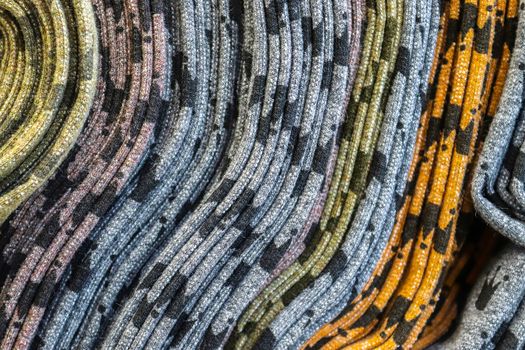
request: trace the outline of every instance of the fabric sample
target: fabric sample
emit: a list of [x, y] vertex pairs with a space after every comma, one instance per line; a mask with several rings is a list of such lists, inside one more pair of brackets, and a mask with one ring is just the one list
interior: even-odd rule
[[525, 285], [521, 272], [525, 258], [525, 120], [523, 92], [523, 40], [525, 0], [56, 0], [9, 0], [0, 2], [0, 349], [376, 349], [519, 349], [525, 345]]

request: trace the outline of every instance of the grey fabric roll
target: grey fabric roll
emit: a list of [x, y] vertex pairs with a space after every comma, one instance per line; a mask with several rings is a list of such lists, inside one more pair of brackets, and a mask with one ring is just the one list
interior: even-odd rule
[[[258, 232], [259, 240], [246, 246], [238, 256], [230, 258], [226, 265], [211, 283], [188, 318], [185, 324], [191, 327], [189, 331], [181, 331], [185, 338], [176, 344], [177, 348], [183, 349], [196, 347], [204, 336], [200, 348], [214, 349], [223, 345], [241, 313], [264, 285], [271, 279], [278, 264], [287, 251], [283, 247], [291, 246], [293, 250], [297, 244], [298, 234], [289, 234], [298, 228], [301, 221], [306, 222], [306, 227], [311, 226], [306, 217], [301, 217], [305, 204], [298, 203], [293, 211], [275, 212], [271, 215], [267, 215], [253, 231]], [[343, 4], [338, 2], [334, 2], [333, 11], [335, 35], [334, 52], [344, 52], [348, 43], [352, 43], [352, 47], [360, 44], [359, 31], [351, 33], [346, 25]], [[329, 113], [343, 113], [345, 105], [341, 103], [341, 91], [338, 85], [340, 81], [344, 81], [345, 70], [339, 69], [334, 75], [330, 97], [328, 103]], [[348, 9], [351, 14], [362, 10], [360, 2], [356, 2], [353, 6], [350, 2]], [[305, 203], [315, 201], [310, 195], [315, 192], [309, 191], [300, 197]], [[279, 195], [283, 200], [291, 195], [285, 191], [281, 191]], [[344, 36], [344, 30], [349, 30], [350, 39], [339, 40]], [[350, 57], [349, 65], [355, 64], [356, 57]], [[315, 213], [315, 207], [309, 206], [310, 214]], [[360, 19], [360, 13], [348, 17]], [[349, 71], [348, 78], [352, 80], [353, 72]], [[346, 95], [349, 95], [349, 83], [346, 89]], [[337, 118], [342, 122], [342, 114]], [[330, 57], [324, 60], [329, 63]], [[260, 238], [264, 231], [264, 239]], [[303, 3], [303, 9], [308, 9]], [[323, 193], [328, 186], [324, 186]], [[333, 149], [332, 156], [336, 153]], [[265, 223], [271, 223], [270, 227]]]
[[520, 2], [520, 8], [518, 25], [513, 53], [502, 96], [499, 104], [497, 113], [492, 122], [476, 167], [472, 183], [472, 194], [474, 205], [479, 215], [495, 229], [519, 245], [525, 245], [525, 225], [522, 219], [525, 206], [525, 198], [520, 194], [523, 187], [525, 156], [523, 113], [522, 108], [524, 97], [524, 78], [523, 71], [525, 67], [525, 21], [523, 14], [523, 2]]
[[459, 320], [458, 325], [451, 337], [442, 343], [434, 346], [438, 349], [491, 349], [495, 347], [520, 304], [521, 300], [525, 294], [525, 275], [523, 271], [525, 267], [525, 248], [508, 243], [500, 253], [494, 257], [489, 265], [478, 279], [468, 298], [467, 304]]
[[[208, 285], [200, 285], [205, 291], [187, 317], [179, 321], [182, 325], [172, 345], [181, 349], [196, 347], [214, 349], [223, 345], [241, 313], [258, 292], [270, 279], [279, 262], [287, 254], [287, 249], [296, 249], [301, 222], [307, 222], [305, 227], [309, 227], [308, 218], [305, 214], [312, 215], [317, 210], [308, 203], [315, 203], [315, 196], [319, 196], [320, 191], [326, 192], [326, 183], [324, 188], [316, 186], [313, 190], [307, 186], [297, 200], [295, 207], [287, 205], [283, 207], [282, 202], [294, 200], [293, 189], [298, 186], [288, 177], [271, 208], [254, 229], [256, 240], [249, 238], [242, 251], [232, 256], [221, 270]], [[334, 48], [335, 52], [344, 52], [344, 45], [351, 43], [350, 49], [360, 43], [359, 31], [350, 31], [345, 22], [345, 13], [341, 3], [334, 2], [333, 12], [335, 35]], [[342, 115], [345, 105], [341, 103], [341, 90], [339, 85], [344, 79], [345, 70], [335, 71], [328, 106], [332, 118], [339, 112], [338, 121], [342, 123]], [[361, 3], [357, 2], [353, 5], [349, 3], [349, 18], [357, 17], [360, 22], [362, 15], [356, 11], [362, 11]], [[297, 39], [298, 50], [302, 40], [300, 36], [298, 22], [291, 35]], [[348, 62], [350, 68], [355, 63], [357, 55], [353, 54]], [[305, 1], [301, 7], [308, 16], [308, 8]], [[347, 80], [352, 81], [354, 72], [351, 68]], [[350, 84], [347, 84], [345, 95], [349, 95]], [[349, 39], [344, 38], [344, 30], [348, 31]], [[326, 57], [325, 64], [330, 64], [330, 57]], [[337, 64], [344, 63], [339, 58]], [[357, 29], [362, 25], [356, 22]], [[336, 152], [332, 150], [332, 159]]]

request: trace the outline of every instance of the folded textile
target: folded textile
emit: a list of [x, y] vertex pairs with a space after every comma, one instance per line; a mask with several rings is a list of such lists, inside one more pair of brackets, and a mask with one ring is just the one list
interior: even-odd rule
[[[502, 99], [498, 107], [497, 115], [491, 123], [476, 169], [472, 183], [472, 195], [475, 207], [480, 216], [489, 223], [492, 227], [518, 244], [523, 245], [525, 241], [523, 219], [523, 199], [521, 195], [523, 186], [522, 168], [523, 158], [523, 144], [525, 140], [522, 109], [523, 101], [523, 77], [521, 72], [524, 66], [520, 58], [521, 32], [519, 27], [516, 36], [515, 52]], [[515, 39], [513, 36], [509, 36], [509, 40]]]
[[[435, 348], [452, 349], [477, 349], [492, 348], [499, 346], [504, 349], [518, 349], [519, 337], [523, 337], [521, 333], [512, 333], [523, 326], [523, 311], [520, 303], [525, 293], [525, 280], [522, 272], [525, 264], [525, 253], [523, 248], [509, 243], [492, 261], [478, 280], [467, 301], [467, 305], [463, 311], [457, 327], [451, 337], [445, 341], [435, 346]], [[513, 327], [509, 328], [512, 319]], [[500, 339], [503, 343], [499, 343]]]
[[[213, 280], [200, 298], [198, 303], [179, 330], [179, 334], [184, 333], [184, 339], [177, 341], [177, 348], [185, 348], [197, 345], [204, 333], [201, 348], [216, 348], [224, 343], [243, 310], [263, 286], [280, 272], [293, 258], [301, 248], [301, 241], [307, 233], [316, 228], [312, 224], [320, 213], [318, 205], [312, 208], [308, 206], [310, 213], [305, 225], [288, 241], [282, 239], [290, 228], [294, 231], [298, 224], [307, 218], [298, 220], [298, 214], [302, 215], [304, 204], [300, 205], [301, 197], [310, 200], [307, 192], [299, 198], [298, 205], [287, 219], [279, 225], [274, 225], [267, 228], [261, 225], [256, 226], [255, 232], [265, 230], [265, 240], [273, 237], [273, 241], [265, 246], [259, 243], [251, 244], [239, 254], [239, 259], [230, 259], [227, 264]], [[350, 68], [356, 63], [360, 42], [360, 31], [362, 16], [362, 3], [358, 2], [354, 3], [350, 2], [348, 9], [351, 14], [348, 29], [349, 38], [339, 42], [350, 44], [350, 55], [349, 62]], [[324, 199], [328, 188], [328, 180], [335, 163], [334, 158], [337, 148], [333, 147], [324, 186], [320, 197]], [[275, 220], [281, 221], [286, 211], [281, 211], [279, 219], [268, 215], [262, 220], [270, 223]], [[285, 191], [280, 192], [278, 202], [290, 195]], [[352, 83], [354, 74], [353, 69], [349, 69], [348, 81]], [[332, 102], [342, 108], [340, 99], [334, 98]], [[220, 296], [221, 301], [212, 301]], [[243, 274], [234, 277], [241, 270]], [[347, 89], [352, 86], [349, 82]]]
[[92, 347], [105, 330], [116, 307], [126, 295], [134, 278], [144, 266], [145, 262], [152, 256], [199, 199], [217, 167], [228, 139], [228, 129], [233, 121], [234, 106], [233, 93], [235, 84], [237, 28], [235, 11], [230, 10], [227, 2], [222, 2], [217, 8], [208, 3], [198, 6], [184, 2], [176, 4], [163, 4], [152, 2], [140, 5], [151, 8], [151, 22], [156, 24], [153, 44], [163, 50], [158, 54], [167, 55], [166, 64], [157, 74], [167, 80], [159, 114], [164, 119], [157, 129], [156, 138], [141, 167], [106, 217], [94, 230], [72, 263], [71, 272], [47, 316], [40, 338], [46, 348], [62, 346]]
[[[291, 2], [289, 12], [285, 3], [244, 3], [243, 16], [243, 70], [241, 74], [239, 122], [235, 127], [233, 144], [227, 151], [226, 162], [208, 188], [202, 200], [174, 231], [161, 250], [146, 264], [136, 285], [112, 321], [102, 347], [160, 347], [177, 341], [178, 328], [203, 291], [200, 287], [207, 284], [228, 261], [237, 265], [245, 250], [257, 254], [275, 233], [275, 228], [267, 229], [268, 225], [274, 224], [286, 225], [283, 236], [289, 240], [302, 229], [306, 218], [314, 206], [316, 198], [322, 189], [340, 120], [348, 72], [348, 16], [346, 2], [313, 2], [310, 7], [311, 20], [304, 23], [312, 26], [311, 44], [297, 46], [302, 52], [291, 51], [290, 35], [284, 28], [298, 24], [301, 2]], [[292, 62], [296, 65], [302, 60], [291, 60], [295, 53], [305, 56], [305, 67], [310, 73], [307, 80], [300, 76], [300, 66], [290, 69]], [[282, 209], [288, 210], [286, 214], [281, 213], [279, 221], [271, 220]], [[282, 194], [287, 199], [284, 203], [276, 200]], [[240, 272], [232, 269], [227, 273], [236, 275]]]
[[476, 143], [477, 130], [487, 107], [498, 62], [497, 58], [492, 57], [494, 39], [496, 18], [505, 15], [506, 1], [499, 1], [496, 7], [486, 2], [466, 2], [452, 1], [444, 3], [442, 21], [438, 46], [440, 54], [437, 58], [435, 86], [423, 118], [419, 139], [412, 167], [412, 174], [408, 193], [402, 205], [388, 246], [372, 277], [363, 291], [348, 307], [348, 313], [325, 327], [307, 343], [307, 347], [326, 347], [347, 345], [351, 348], [361, 349], [379, 347], [413, 346], [435, 306], [445, 277], [454, 255], [462, 241], [472, 217], [472, 210], [463, 204], [463, 188]]
[[[514, 176], [519, 175], [519, 148], [524, 139], [521, 130], [523, 82], [523, 45], [524, 31], [523, 27], [525, 3], [516, 1], [510, 3], [509, 10], [518, 13], [519, 20], [514, 42], [509, 43], [514, 47], [500, 102], [485, 139], [475, 171], [472, 184], [472, 197], [479, 214], [492, 226], [515, 242], [520, 242], [520, 205], [513, 193]], [[457, 327], [449, 338], [435, 346], [438, 348], [449, 348], [478, 349], [485, 348], [518, 349], [523, 346], [522, 331], [524, 324], [524, 312], [522, 302], [525, 289], [522, 273], [523, 249], [508, 241], [503, 250], [494, 257], [470, 293]]]
[[523, 107], [523, 36], [525, 0], [178, 0], [11, 0], [0, 3], [0, 311], [0, 349], [9, 349], [355, 349], [519, 349], [525, 345], [525, 284], [521, 272], [525, 259], [525, 115]]
[[[437, 20], [432, 23], [430, 13], [438, 10], [436, 6], [425, 6], [417, 7], [415, 3], [405, 6], [405, 22], [391, 90], [391, 95], [387, 100], [385, 116], [375, 157], [382, 160], [381, 166], [373, 169], [370, 183], [365, 193], [365, 200], [359, 205], [356, 216], [349, 229], [348, 237], [320, 277], [287, 306], [264, 333], [258, 347], [271, 347], [276, 341], [279, 346], [298, 346], [295, 342], [304, 341], [309, 332], [313, 332], [324, 322], [344, 307], [346, 297], [353, 292], [351, 287], [356, 283], [356, 274], [362, 269], [366, 268], [367, 258], [374, 249], [383, 249], [377, 239], [383, 229], [383, 224], [387, 226], [392, 224], [384, 221], [388, 213], [395, 209], [392, 205], [395, 190], [403, 192], [407, 167], [403, 162], [404, 157], [411, 158], [411, 149], [415, 138], [414, 125], [417, 121], [419, 112], [413, 113], [413, 109], [419, 109], [421, 104], [420, 98], [425, 95], [426, 85], [421, 85], [428, 75], [429, 68], [423, 68], [425, 61], [431, 60], [433, 53], [434, 38], [427, 42], [430, 26], [434, 34], [437, 29]], [[284, 334], [282, 341], [274, 335]], [[402, 179], [398, 182], [394, 181], [398, 175]], [[341, 221], [349, 220], [343, 214]], [[384, 151], [392, 147], [392, 153]], [[383, 151], [387, 155], [379, 157]], [[421, 23], [418, 29], [415, 22]], [[414, 49], [411, 45], [414, 40]], [[407, 147], [409, 152], [404, 153]]]
[[427, 322], [421, 334], [413, 347], [415, 349], [425, 349], [439, 340], [448, 334], [450, 330], [455, 328], [458, 321], [458, 314], [464, 306], [464, 301], [465, 291], [471, 290], [483, 269], [488, 263], [490, 256], [493, 255], [499, 242], [499, 235], [495, 232], [487, 227], [481, 220], [473, 223], [471, 228], [472, 232], [482, 232], [481, 237], [475, 241], [468, 239], [463, 246], [458, 252], [451, 268], [447, 274], [444, 281], [441, 293], [440, 298], [436, 304], [435, 310]]

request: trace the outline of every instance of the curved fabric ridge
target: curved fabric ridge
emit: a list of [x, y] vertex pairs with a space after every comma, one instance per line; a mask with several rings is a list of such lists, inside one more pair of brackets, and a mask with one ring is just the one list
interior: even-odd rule
[[[241, 100], [239, 118], [245, 125], [236, 125], [234, 145], [227, 151], [229, 160], [210, 185], [201, 202], [176, 230], [157, 256], [148, 263], [130, 297], [114, 318], [103, 346], [156, 347], [169, 344], [176, 346], [184, 334], [179, 327], [191, 326], [192, 320], [185, 322], [188, 313], [204, 291], [198, 287], [205, 286], [221, 271], [233, 284], [240, 273], [238, 269], [247, 266], [240, 260], [260, 257], [261, 251], [278, 232], [284, 249], [302, 228], [315, 203], [315, 199], [322, 190], [337, 130], [341, 123], [342, 109], [340, 101], [345, 99], [348, 73], [348, 15], [346, 2], [317, 1], [284, 3], [256, 1], [252, 3], [245, 2], [242, 14], [245, 31], [243, 35], [244, 69], [241, 75]], [[312, 14], [303, 20], [311, 34], [305, 44], [296, 47], [305, 51], [307, 68], [310, 74], [297, 81], [297, 72], [289, 69], [292, 51], [279, 47], [290, 48], [290, 35], [284, 28], [299, 23], [302, 8]], [[262, 268], [271, 268], [263, 261]], [[290, 137], [296, 138], [297, 142], [290, 142]], [[291, 85], [291, 72], [295, 74]]]
[[[352, 286], [359, 286], [358, 272], [366, 271], [367, 257], [372, 255], [370, 260], [374, 261], [375, 257], [371, 253], [377, 249], [382, 250], [384, 239], [380, 232], [391, 223], [384, 221], [390, 211], [395, 210], [391, 198], [399, 196], [394, 192], [403, 191], [405, 180], [405, 166], [403, 160], [406, 155], [410, 159], [415, 135], [413, 123], [417, 123], [419, 112], [413, 114], [412, 109], [417, 107], [419, 98], [425, 94], [425, 86], [419, 91], [421, 75], [426, 77], [429, 69], [424, 67], [424, 62], [429, 60], [433, 53], [433, 39], [428, 40], [431, 12], [438, 12], [437, 6], [422, 6], [418, 8], [422, 17], [416, 16], [416, 4], [411, 4], [403, 9], [409, 20], [404, 25], [406, 29], [401, 37], [401, 46], [399, 60], [395, 67], [395, 78], [392, 89], [393, 93], [387, 100], [386, 116], [378, 142], [379, 148], [374, 156], [375, 162], [379, 160], [386, 161], [375, 164], [373, 175], [366, 191], [365, 200], [358, 208], [357, 215], [350, 227], [349, 236], [321, 276], [315, 283], [300, 294], [298, 298], [291, 302], [262, 335], [262, 339], [257, 345], [264, 347], [276, 342], [278, 347], [298, 346], [319, 327], [343, 308], [352, 292]], [[414, 45], [421, 45], [419, 50], [414, 48], [414, 65], [410, 65], [410, 52], [414, 34], [417, 39]], [[414, 23], [418, 17], [426, 30], [415, 30]], [[437, 21], [431, 26], [437, 31]], [[389, 149], [393, 143], [392, 156]], [[275, 334], [283, 336], [279, 340]], [[394, 180], [399, 176], [399, 183]], [[380, 156], [383, 151], [385, 156]]]
[[3, 59], [3, 89], [6, 93], [0, 101], [0, 222], [4, 222], [10, 214], [54, 173], [72, 147], [84, 124], [95, 93], [97, 70], [98, 43], [92, 6], [88, 1], [77, 1], [73, 5], [59, 0], [47, 2], [8, 1], [1, 5], [2, 23], [6, 24], [9, 43], [14, 46], [5, 51], [5, 56], [10, 58], [10, 63]]
[[[420, 133], [420, 146], [412, 167], [414, 189], [410, 190], [400, 213], [386, 252], [364, 292], [349, 306], [350, 312], [332, 325], [327, 325], [315, 342], [322, 346], [338, 346], [347, 345], [351, 348], [360, 348], [411, 346], [416, 340], [435, 307], [445, 276], [454, 254], [461, 245], [472, 217], [472, 207], [463, 203], [462, 189], [467, 176], [467, 170], [473, 156], [476, 143], [476, 131], [486, 111], [498, 61], [492, 57], [494, 37], [495, 17], [505, 15], [500, 11], [508, 6], [505, 2], [498, 2], [497, 7], [487, 3], [467, 3], [463, 7], [456, 0], [445, 4], [439, 42], [441, 52], [437, 61], [436, 87], [427, 108]], [[344, 331], [344, 335], [333, 333], [340, 325]]]
[[[325, 181], [325, 185], [322, 194], [317, 200], [315, 208], [309, 218], [301, 234], [297, 236], [291, 245], [291, 249], [280, 261], [277, 267], [265, 284], [276, 278], [286, 268], [305, 250], [308, 237], [312, 231], [317, 229], [330, 188], [335, 169], [341, 141], [337, 141], [330, 160], [328, 181]], [[360, 61], [362, 34], [362, 30], [365, 24], [364, 11], [365, 13], [365, 3], [361, 0], [350, 0], [348, 3], [348, 8], [351, 15], [349, 18], [349, 40], [350, 50], [349, 71], [347, 91], [344, 106], [348, 106], [348, 104], [351, 99], [357, 72], [360, 66]], [[346, 118], [339, 131], [343, 134], [349, 129], [346, 124]]]
[[[314, 191], [308, 190], [299, 196], [296, 207], [280, 212], [281, 219], [275, 216], [277, 207], [274, 203], [268, 213], [256, 227], [254, 232], [265, 232], [265, 246], [259, 243], [251, 245], [239, 255], [240, 263], [232, 258], [211, 283], [188, 318], [194, 324], [189, 331], [184, 330], [185, 339], [177, 344], [177, 348], [185, 348], [189, 342], [196, 345], [204, 332], [204, 337], [200, 347], [213, 349], [224, 344], [235, 323], [244, 309], [260, 289], [291, 261], [301, 248], [300, 243], [304, 237], [312, 228], [311, 224], [319, 214], [318, 209], [326, 193], [330, 177], [334, 164], [337, 146], [333, 143], [330, 152], [330, 159], [327, 167], [324, 184], [321, 188], [316, 186]], [[350, 46], [350, 56], [348, 62], [350, 66], [356, 62], [360, 41], [359, 32], [354, 30], [361, 27], [362, 15], [361, 3], [355, 4], [349, 3], [348, 10], [353, 16], [348, 16], [353, 21], [346, 24], [344, 15], [337, 11], [342, 4], [334, 2], [334, 21], [335, 35], [334, 48], [335, 52], [343, 52], [345, 44]], [[347, 96], [351, 84], [347, 84], [344, 95], [337, 97], [342, 91], [334, 88], [344, 76], [344, 70], [338, 70], [333, 78], [331, 98], [329, 100], [329, 113], [342, 112], [341, 98]], [[277, 204], [290, 195], [289, 190], [280, 192], [276, 200]], [[313, 200], [312, 195], [321, 199], [313, 207], [304, 205]], [[347, 76], [349, 82], [353, 81], [353, 69], [349, 69]], [[292, 210], [291, 215], [281, 223], [282, 215]], [[345, 65], [341, 55], [337, 60], [337, 65]], [[222, 305], [212, 301], [213, 297], [220, 297]], [[232, 277], [241, 270], [245, 276], [236, 276], [233, 282]], [[295, 237], [283, 241], [290, 231]], [[295, 227], [302, 222], [307, 222], [300, 230]], [[349, 40], [342, 31], [347, 26]], [[276, 219], [278, 225], [266, 226]], [[330, 55], [325, 60], [326, 64], [330, 64]], [[285, 187], [293, 187], [284, 183]], [[296, 195], [292, 192], [292, 198]]]
[[518, 349], [520, 333], [513, 333], [516, 327], [523, 327], [523, 319], [521, 302], [525, 293], [525, 285], [522, 271], [525, 255], [522, 247], [508, 243], [501, 252], [496, 255], [482, 273], [468, 297], [467, 303], [457, 327], [452, 335], [442, 343], [436, 344], [435, 348], [450, 349], [480, 349], [488, 347], [506, 349]]
[[236, 349], [519, 349], [525, 347], [525, 254], [525, 197], [524, 0], [0, 0], [0, 349]]
[[[301, 254], [298, 261], [294, 263], [277, 278], [254, 302], [241, 322], [240, 327], [247, 322], [253, 323], [253, 320], [246, 320], [247, 316], [257, 311], [253, 307], [261, 308], [255, 318], [260, 320], [265, 312], [273, 315], [284, 306], [278, 297], [283, 296], [293, 298], [293, 294], [300, 290], [296, 287], [305, 285], [322, 270], [343, 238], [346, 225], [362, 195], [365, 180], [371, 163], [378, 132], [378, 126], [381, 122], [384, 99], [383, 94], [386, 82], [392, 70], [392, 52], [396, 52], [396, 37], [394, 32], [383, 42], [384, 31], [386, 22], [395, 29], [395, 20], [386, 18], [384, 4], [379, 4], [379, 16], [374, 7], [367, 7], [368, 26], [365, 36], [357, 77], [351, 96], [335, 167], [335, 173], [332, 179], [320, 226], [313, 227], [308, 237], [306, 250]], [[251, 339], [238, 335], [237, 347], [250, 346], [258, 335], [252, 335]], [[268, 304], [265, 300], [271, 294], [276, 303]], [[342, 209], [343, 213], [339, 219], [337, 215]], [[259, 324], [257, 328], [263, 329], [264, 325]], [[271, 320], [266, 317], [266, 323]]]
[[454, 328], [458, 321], [458, 314], [462, 311], [463, 301], [463, 295], [465, 290], [470, 290], [489, 261], [489, 257], [493, 255], [498, 242], [498, 237], [496, 233], [490, 229], [480, 220], [471, 227], [471, 232], [482, 232], [480, 239], [475, 241], [468, 239], [458, 252], [451, 268], [448, 272], [443, 285], [440, 298], [436, 304], [435, 311], [432, 313], [418, 339], [414, 345], [414, 349], [425, 349], [440, 340]]
[[161, 245], [200, 199], [201, 195], [217, 168], [233, 121], [235, 77], [237, 55], [238, 19], [225, 0], [215, 7], [209, 2], [195, 7], [187, 2], [160, 5], [157, 1], [142, 5], [151, 7], [152, 21], [156, 26], [158, 37], [153, 37], [155, 46], [162, 49], [161, 53], [168, 56], [157, 63], [164, 63], [161, 70], [152, 74], [168, 80], [160, 87], [165, 88], [162, 100], [153, 101], [165, 115], [156, 131], [156, 138], [142, 165], [103, 222], [99, 223], [72, 263], [72, 273], [68, 278], [47, 317], [46, 325], [40, 336], [46, 343], [44, 347], [51, 348], [67, 345], [81, 348], [92, 347], [107, 328], [109, 320], [131, 288], [130, 284], [150, 257], [156, 253]]
[[[518, 23], [512, 55], [500, 102], [491, 124], [480, 155], [474, 176], [472, 191], [474, 203], [482, 216], [491, 226], [503, 229], [508, 229], [516, 226], [504, 224], [509, 220], [520, 220], [511, 212], [519, 213], [519, 207], [513, 207], [516, 203], [511, 196], [505, 196], [510, 192], [513, 174], [512, 170], [516, 163], [516, 155], [512, 152], [513, 147], [518, 147], [524, 141], [520, 131], [522, 118], [523, 62], [523, 42], [524, 4], [521, 0], [518, 8], [517, 0], [512, 8], [518, 15]], [[437, 344], [436, 348], [452, 348], [479, 349], [487, 347], [499, 349], [517, 349], [523, 346], [524, 341], [521, 331], [525, 324], [522, 300], [523, 300], [524, 287], [521, 264], [523, 259], [522, 247], [506, 241], [504, 248], [491, 260], [469, 295], [466, 306], [461, 315], [457, 327], [449, 338]], [[491, 180], [491, 171], [497, 179]], [[497, 210], [491, 207], [497, 202]], [[497, 163], [496, 159], [500, 159], [500, 165], [491, 163]], [[515, 242], [520, 240], [516, 237], [512, 237]], [[493, 183], [494, 191], [489, 192]], [[499, 231], [508, 237], [505, 231]], [[504, 146], [508, 151], [501, 151]], [[494, 166], [497, 170], [489, 170]]]

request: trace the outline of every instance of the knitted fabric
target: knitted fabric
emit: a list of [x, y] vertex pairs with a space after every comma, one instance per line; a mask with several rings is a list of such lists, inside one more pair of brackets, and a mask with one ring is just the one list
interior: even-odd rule
[[495, 69], [485, 69], [497, 66], [491, 56], [496, 13], [502, 17], [501, 8], [506, 9], [506, 2], [499, 2], [497, 9], [487, 4], [468, 3], [462, 6], [456, 0], [443, 5], [442, 23], [438, 42], [439, 54], [436, 61], [436, 84], [424, 115], [418, 139], [409, 190], [400, 211], [388, 246], [365, 290], [348, 306], [349, 313], [332, 324], [327, 325], [306, 346], [333, 346], [337, 344], [349, 344], [355, 348], [410, 346], [415, 342], [423, 326], [433, 311], [454, 252], [460, 244], [468, 226], [470, 207], [462, 205], [463, 185], [476, 141], [476, 131], [486, 107]]

